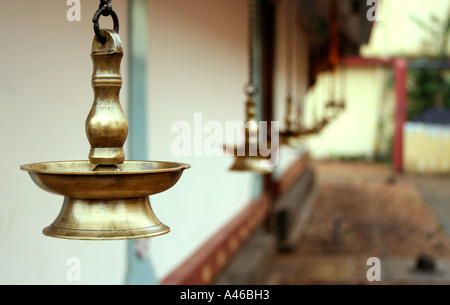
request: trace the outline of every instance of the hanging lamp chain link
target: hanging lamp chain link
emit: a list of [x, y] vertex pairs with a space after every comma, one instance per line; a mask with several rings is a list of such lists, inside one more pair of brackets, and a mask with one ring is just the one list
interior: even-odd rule
[[110, 16], [112, 17], [114, 24], [114, 32], [118, 33], [119, 31], [119, 21], [117, 15], [114, 11], [112, 7], [112, 3], [111, 0], [100, 0], [99, 8], [94, 15], [93, 19], [94, 27], [94, 31], [96, 36], [101, 43], [104, 44], [106, 43], [106, 38], [101, 32], [99, 22], [100, 16], [106, 16], [104, 17]]
[[106, 6], [107, 10], [111, 11], [112, 9], [112, 4], [111, 0], [100, 0], [99, 10], [100, 9]]
[[292, 0], [287, 0], [286, 3], [286, 61], [287, 83], [286, 94], [288, 98], [292, 96], [293, 74], [293, 60], [294, 62], [293, 53], [294, 55], [293, 48], [294, 48], [293, 43], [294, 34], [293, 33], [294, 20], [293, 16], [294, 12], [292, 5]]
[[286, 52], [286, 103], [285, 122], [287, 131], [292, 131], [294, 127], [295, 121], [293, 117], [293, 85], [294, 75], [293, 71], [294, 65], [294, 33], [293, 29], [294, 25], [294, 17], [293, 0], [286, 0], [285, 8], [286, 12]]
[[247, 42], [248, 46], [248, 82], [246, 86], [245, 91], [248, 96], [252, 96], [256, 90], [254, 82], [254, 46], [253, 42], [255, 27], [255, 0], [248, 0], [248, 32], [247, 30], [248, 38]]

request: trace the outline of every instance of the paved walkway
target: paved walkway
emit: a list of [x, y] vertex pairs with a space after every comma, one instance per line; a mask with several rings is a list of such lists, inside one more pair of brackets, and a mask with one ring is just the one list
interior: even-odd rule
[[[411, 284], [415, 285], [428, 284], [450, 284], [450, 261], [439, 257], [433, 257], [434, 271], [417, 270], [418, 257], [379, 257], [381, 262], [381, 282], [370, 282], [367, 278], [367, 272], [372, 265], [367, 265], [368, 257], [363, 257], [357, 254], [347, 253], [323, 253], [323, 255], [299, 255], [294, 252], [290, 253], [279, 253], [274, 270], [267, 283], [284, 285], [296, 284], [360, 284], [364, 285], [379, 284]], [[450, 176], [444, 177], [431, 177], [403, 176], [402, 178], [411, 181], [422, 196], [424, 201], [435, 216], [446, 235], [450, 238]], [[351, 173], [352, 180], [356, 174]], [[327, 179], [333, 178], [328, 175]], [[365, 181], [370, 184], [370, 180]], [[366, 179], [365, 175], [361, 177]]]
[[385, 257], [380, 258], [380, 281], [373, 280], [369, 281], [366, 273], [373, 276], [371, 269], [373, 264], [367, 265], [368, 257], [334, 256], [324, 256], [322, 257], [315, 257], [298, 259], [291, 261], [285, 261], [277, 267], [277, 272], [273, 273], [269, 279], [267, 284], [272, 285], [374, 285], [389, 285], [396, 284], [411, 285], [450, 284], [450, 261], [436, 260], [436, 267], [434, 271], [423, 271], [417, 270], [415, 259], [400, 257]]
[[450, 176], [442, 177], [434, 177], [417, 176], [413, 177], [409, 177], [414, 183], [422, 195], [424, 200], [435, 215], [438, 220], [441, 224], [442, 228], [447, 234], [450, 238]]

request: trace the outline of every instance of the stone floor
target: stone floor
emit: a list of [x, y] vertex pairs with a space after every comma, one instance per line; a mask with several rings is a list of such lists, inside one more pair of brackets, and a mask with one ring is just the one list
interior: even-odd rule
[[422, 195], [425, 201], [430, 209], [434, 214], [438, 220], [441, 225], [443, 230], [450, 236], [450, 177], [440, 176], [435, 177], [417, 176], [411, 176], [407, 178], [409, 178], [416, 186]]
[[[435, 177], [399, 176], [393, 175], [388, 166], [377, 164], [329, 162], [318, 162], [315, 166], [318, 178], [319, 195], [308, 224], [298, 247], [295, 251], [278, 254], [268, 284], [296, 285], [301, 284], [362, 284], [450, 284], [450, 177]], [[371, 257], [379, 257], [380, 265], [381, 281], [368, 281], [367, 274], [372, 265], [366, 262]], [[417, 270], [418, 257], [426, 255], [434, 265], [434, 270]]]

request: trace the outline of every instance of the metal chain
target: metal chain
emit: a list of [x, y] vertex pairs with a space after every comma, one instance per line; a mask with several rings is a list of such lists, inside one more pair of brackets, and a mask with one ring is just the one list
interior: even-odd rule
[[293, 41], [292, 43], [293, 37], [293, 33], [292, 29], [293, 25], [293, 9], [291, 6], [293, 0], [286, 0], [286, 58], [287, 86], [286, 90], [287, 92], [287, 98], [291, 97], [292, 93], [293, 71]]
[[[298, 83], [295, 87], [295, 95], [297, 100], [296, 107], [297, 105], [296, 123], [296, 127], [299, 131], [303, 129], [304, 120], [303, 116], [305, 104], [305, 93], [302, 93], [301, 98], [299, 92]], [[292, 19], [293, 25], [293, 54], [294, 52], [293, 58], [295, 63], [295, 67], [297, 68], [298, 62], [297, 52], [299, 44], [298, 38], [297, 25], [297, 20], [298, 6], [293, 2], [293, 15]], [[295, 69], [294, 78], [297, 82], [298, 74], [298, 70]]]
[[245, 89], [247, 95], [252, 95], [255, 93], [254, 74], [254, 49], [253, 51], [254, 46], [253, 41], [255, 26], [254, 16], [255, 10], [255, 0], [248, 0], [248, 37], [248, 74], [249, 72], [248, 78], [248, 82]]
[[111, 0], [100, 0], [99, 10], [100, 9], [103, 7], [107, 7], [106, 8], [111, 11], [112, 9], [112, 5]]
[[340, 99], [343, 100], [345, 99], [346, 81], [346, 71], [343, 65], [341, 65], [339, 73], [340, 75], [339, 80], [340, 78]]
[[117, 34], [119, 31], [119, 22], [118, 18], [116, 14], [112, 8], [112, 5], [111, 0], [100, 0], [99, 8], [94, 15], [93, 19], [94, 27], [94, 31], [98, 40], [103, 44], [107, 43], [106, 42], [106, 37], [104, 37], [101, 33], [99, 24], [99, 20], [100, 16], [106, 16], [104, 17], [110, 16], [112, 17], [114, 24], [114, 30]]
[[293, 76], [293, 41], [293, 9], [290, 4], [293, 4], [292, 0], [286, 0], [286, 37], [286, 100], [286, 108], [285, 119], [286, 129], [290, 132], [293, 128], [294, 121], [293, 117], [293, 98], [292, 94]]

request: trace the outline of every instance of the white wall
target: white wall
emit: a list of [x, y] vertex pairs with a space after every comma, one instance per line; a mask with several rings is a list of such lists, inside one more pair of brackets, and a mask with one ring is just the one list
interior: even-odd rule
[[[378, 152], [385, 152], [386, 147], [376, 139], [386, 142], [392, 131], [393, 113], [395, 102], [392, 90], [388, 85], [391, 70], [381, 67], [343, 67], [336, 83], [338, 88], [343, 84], [346, 103], [345, 110], [327, 125], [320, 134], [309, 137], [307, 141], [311, 154], [315, 158], [356, 157], [365, 156], [371, 159]], [[312, 120], [313, 107], [315, 103], [318, 110], [318, 118], [322, 117], [324, 105], [329, 98], [329, 74], [320, 74], [316, 84], [308, 94], [307, 105], [305, 115], [308, 122]], [[380, 124], [384, 124], [384, 131], [381, 136]], [[336, 95], [340, 98], [340, 93], [336, 90]], [[345, 78], [341, 84], [341, 76]]]
[[[219, 230], [251, 201], [254, 174], [229, 172], [228, 169], [233, 161], [231, 157], [221, 156], [209, 157], [203, 156], [174, 156], [171, 150], [171, 143], [178, 133], [171, 134], [172, 124], [178, 120], [187, 121], [194, 129], [194, 113], [201, 114], [204, 123], [215, 119], [224, 126], [226, 121], [244, 120], [244, 100], [243, 87], [247, 80], [247, 10], [246, 1], [236, 0], [202, 0], [190, 1], [188, 6], [185, 0], [173, 0], [169, 1], [150, 1], [148, 6], [149, 22], [149, 92], [148, 109], [149, 131], [149, 157], [153, 160], [167, 160], [185, 162], [191, 164], [192, 168], [186, 171], [176, 186], [168, 191], [151, 198], [155, 213], [172, 230], [169, 234], [151, 240], [151, 258], [157, 274], [161, 279], [181, 263]], [[203, 141], [210, 134], [203, 133]]]
[[404, 152], [403, 167], [405, 172], [411, 174], [446, 174], [450, 173], [450, 127], [445, 125], [419, 123], [417, 122], [407, 122], [404, 126], [403, 130], [404, 140]]
[[[90, 148], [84, 130], [84, 124], [93, 101], [93, 92], [91, 86], [92, 64], [90, 56], [93, 34], [91, 18], [98, 7], [97, 1], [82, 1], [81, 22], [69, 22], [66, 18], [68, 7], [65, 1], [42, 0], [0, 1], [0, 38], [2, 49], [0, 59], [0, 135], [3, 151], [0, 166], [0, 284], [73, 284], [66, 279], [68, 257], [78, 257], [81, 263], [81, 284], [123, 284], [126, 265], [126, 242], [101, 242], [69, 241], [45, 237], [40, 231], [53, 221], [62, 206], [62, 198], [42, 191], [31, 180], [27, 173], [19, 170], [21, 164], [36, 162], [87, 159]], [[127, 1], [115, 1], [114, 8], [121, 19], [121, 33], [127, 33]], [[126, 86], [121, 95], [123, 107], [127, 109]], [[126, 83], [126, 58], [122, 66]], [[110, 21], [102, 19], [101, 24], [106, 27]], [[126, 46], [126, 35], [121, 35]]]

